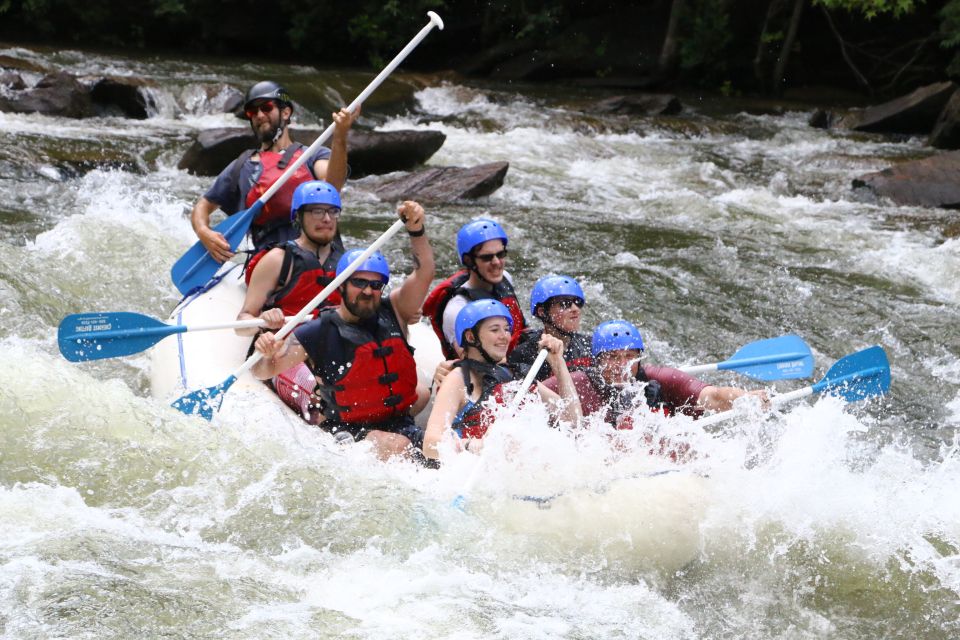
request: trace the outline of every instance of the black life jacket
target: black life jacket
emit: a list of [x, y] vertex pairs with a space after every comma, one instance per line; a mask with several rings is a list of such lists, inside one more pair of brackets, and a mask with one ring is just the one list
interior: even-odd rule
[[320, 383], [314, 392], [323, 398], [325, 426], [332, 427], [338, 424], [359, 425], [373, 425], [394, 419], [406, 413], [417, 399], [417, 373], [412, 349], [407, 342], [389, 300], [384, 300], [376, 317], [357, 323], [348, 323], [341, 318], [336, 309], [324, 309], [314, 322], [321, 323], [314, 334], [316, 341], [300, 342], [310, 358], [308, 364]]
[[443, 331], [443, 315], [447, 305], [454, 296], [463, 294], [471, 301], [486, 299], [496, 299], [505, 305], [510, 312], [513, 324], [511, 341], [508, 350], [508, 354], [516, 347], [527, 325], [513, 287], [505, 277], [489, 291], [464, 287], [469, 278], [469, 271], [461, 270], [435, 287], [426, 298], [423, 305], [423, 313], [429, 317], [433, 328], [440, 341], [442, 350], [446, 359], [454, 359], [458, 357], [454, 347], [447, 341]]
[[[598, 368], [591, 367], [584, 370], [594, 388], [608, 408], [605, 421], [617, 428], [632, 429], [632, 421], [627, 413], [633, 406], [637, 390], [608, 384], [604, 381]], [[668, 416], [672, 416], [675, 412], [673, 405], [663, 400], [659, 381], [648, 379], [642, 366], [638, 366], [635, 380], [647, 384], [642, 393], [647, 405], [653, 412], [661, 412]]]
[[[543, 330], [531, 330], [526, 332], [516, 349], [512, 351], [508, 357], [508, 365], [513, 369], [515, 374], [521, 373], [525, 374], [533, 363], [539, 350], [538, 342], [543, 334]], [[564, 359], [570, 372], [589, 369], [594, 366], [594, 360], [591, 354], [591, 337], [578, 333], [573, 333], [564, 351]], [[555, 374], [548, 363], [544, 362], [536, 377], [537, 381], [543, 381]]]
[[[514, 379], [510, 371], [505, 367], [469, 359], [462, 359], [453, 366], [461, 369], [468, 399], [466, 403], [454, 419], [451, 426], [459, 437], [482, 438], [495, 419], [495, 415], [490, 406], [484, 405], [491, 396], [499, 406], [505, 404], [503, 393], [503, 384]], [[475, 402], [469, 399], [474, 389], [471, 373], [475, 371], [481, 375], [481, 394]]]

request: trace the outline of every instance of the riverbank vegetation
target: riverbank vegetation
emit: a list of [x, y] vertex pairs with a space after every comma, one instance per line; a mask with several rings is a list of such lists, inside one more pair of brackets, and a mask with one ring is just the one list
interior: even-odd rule
[[849, 89], [873, 98], [894, 95], [918, 85], [960, 75], [960, 0], [929, 2], [922, 0], [653, 0], [613, 3], [578, 0], [361, 0], [352, 3], [239, 0], [226, 7], [220, 0], [148, 0], [138, 3], [118, 3], [112, 0], [0, 0], [0, 38], [13, 42], [48, 43], [60, 46], [137, 48], [147, 51], [170, 49], [197, 54], [260, 56], [320, 66], [340, 65], [377, 66], [396, 51], [423, 22], [426, 10], [436, 10], [444, 17], [448, 28], [423, 46], [410, 62], [424, 70], [453, 69], [464, 74], [510, 80], [567, 80], [626, 88], [691, 87], [776, 96], [788, 89], [813, 85]]

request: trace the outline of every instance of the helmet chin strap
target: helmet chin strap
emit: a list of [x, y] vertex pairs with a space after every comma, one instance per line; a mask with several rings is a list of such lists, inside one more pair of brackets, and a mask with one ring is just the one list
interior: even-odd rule
[[554, 323], [550, 318], [549, 312], [545, 307], [544, 312], [544, 316], [540, 317], [545, 327], [550, 327], [564, 338], [571, 338], [575, 333], [564, 329], [563, 329]]
[[470, 256], [471, 265], [467, 265], [469, 270], [472, 272], [483, 282], [490, 285], [492, 287], [496, 285], [496, 283], [492, 282], [484, 277], [480, 272], [478, 268], [477, 263], [475, 259], [472, 254], [466, 254]]

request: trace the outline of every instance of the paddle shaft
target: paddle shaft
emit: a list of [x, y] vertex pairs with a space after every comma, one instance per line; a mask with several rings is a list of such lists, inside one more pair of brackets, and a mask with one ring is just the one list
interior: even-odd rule
[[[862, 380], [867, 380], [875, 376], [882, 375], [885, 370], [881, 367], [872, 367], [837, 377], [830, 378], [826, 377], [815, 384], [775, 396], [770, 399], [771, 408], [776, 408], [791, 402], [814, 394], [818, 394], [831, 389], [845, 385], [852, 385]], [[697, 426], [706, 427], [728, 420], [739, 413], [731, 410], [713, 415], [697, 420]]]
[[[531, 386], [547, 357], [548, 353], [546, 349], [541, 349], [527, 374], [523, 380], [520, 387], [508, 406], [507, 415], [511, 415], [517, 410], [526, 390]], [[467, 495], [479, 479], [486, 459], [485, 449], [480, 452], [480, 457], [453, 503], [458, 508], [462, 507]]]
[[[399, 231], [405, 226], [403, 220], [397, 220], [392, 226], [368, 247], [339, 274], [299, 312], [289, 320], [275, 335], [276, 339], [283, 339], [298, 325], [322, 302], [330, 295], [357, 270], [357, 268]], [[257, 350], [233, 375], [237, 378], [250, 369], [264, 356]]]
[[773, 354], [762, 356], [743, 358], [736, 358], [721, 362], [698, 365], [692, 365], [679, 367], [679, 370], [689, 374], [696, 374], [721, 370], [734, 370], [746, 367], [765, 364], [773, 364], [788, 361], [799, 360], [809, 355], [802, 352], [789, 352], [787, 353]]
[[[352, 112], [365, 101], [427, 35], [436, 25], [443, 29], [443, 21], [433, 12], [428, 12], [431, 21], [421, 29], [418, 33], [350, 104], [347, 108], [348, 112]], [[286, 170], [258, 200], [262, 203], [266, 203], [305, 162], [314, 153], [330, 138], [335, 128], [335, 123], [328, 126], [318, 137]]]

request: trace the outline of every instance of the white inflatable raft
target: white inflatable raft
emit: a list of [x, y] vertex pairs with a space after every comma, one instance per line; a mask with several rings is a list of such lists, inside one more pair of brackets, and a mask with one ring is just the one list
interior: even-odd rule
[[[696, 557], [700, 547], [699, 524], [704, 510], [702, 478], [679, 472], [660, 474], [641, 473], [635, 477], [610, 481], [606, 485], [574, 489], [554, 494], [486, 496], [471, 504], [480, 516], [504, 532], [519, 534], [531, 543], [531, 551], [548, 557], [599, 555], [611, 563], [626, 568], [675, 571]], [[186, 393], [222, 382], [245, 362], [252, 338], [238, 336], [231, 330], [181, 333], [162, 341], [152, 351], [151, 383], [153, 396], [168, 402]], [[170, 316], [171, 323], [201, 325], [232, 321], [241, 307], [246, 292], [239, 264], [224, 268], [221, 280], [207, 291], [183, 301]], [[409, 327], [409, 341], [414, 347], [420, 381], [429, 386], [436, 364], [442, 359], [439, 343], [429, 325], [423, 322]], [[294, 413], [266, 385], [245, 373], [231, 387], [230, 394], [241, 392]], [[422, 425], [429, 415], [429, 406], [417, 419]]]

